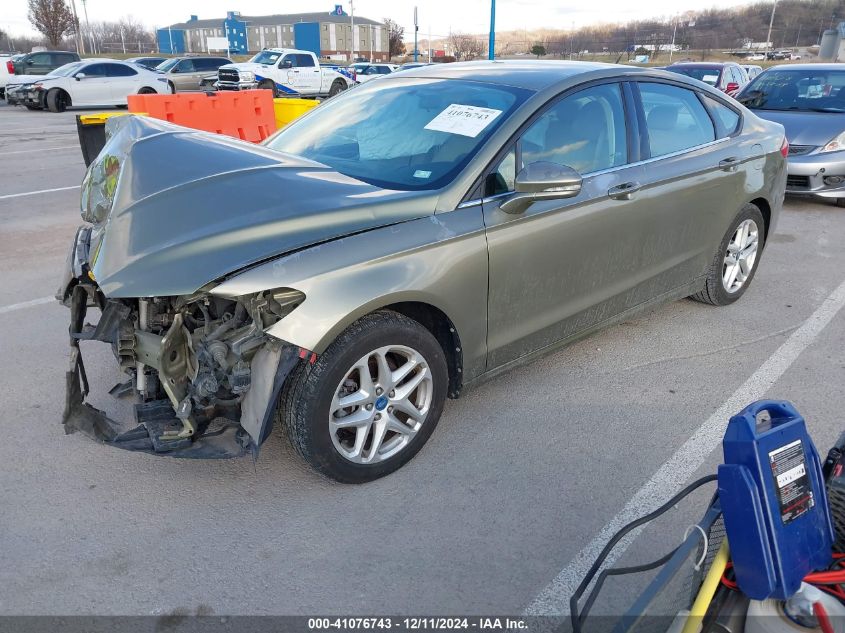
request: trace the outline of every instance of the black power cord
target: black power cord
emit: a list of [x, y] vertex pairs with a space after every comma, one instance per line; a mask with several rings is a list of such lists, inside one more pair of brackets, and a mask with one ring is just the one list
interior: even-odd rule
[[627, 524], [614, 534], [588, 571], [570, 599], [570, 616], [574, 633], [582, 633], [582, 626], [596, 598], [601, 587], [608, 576], [620, 575], [647, 571], [665, 564], [676, 552], [677, 548], [655, 561], [636, 566], [606, 569], [600, 575], [584, 606], [583, 612], [579, 611], [579, 601], [593, 580], [609, 554], [612, 550], [626, 534], [662, 515], [691, 493], [706, 484], [717, 480], [716, 475], [708, 475], [691, 483], [662, 505], [650, 513]]

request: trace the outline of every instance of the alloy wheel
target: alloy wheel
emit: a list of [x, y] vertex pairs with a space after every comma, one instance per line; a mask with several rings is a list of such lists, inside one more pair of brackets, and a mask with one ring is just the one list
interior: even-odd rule
[[431, 370], [420, 353], [410, 347], [398, 345], [388, 345], [377, 349], [363, 356], [345, 373], [334, 394], [329, 412], [329, 430], [334, 447], [346, 459], [355, 463], [369, 464], [383, 461], [392, 457], [408, 446], [427, 418], [433, 399], [433, 383]]
[[738, 225], [728, 245], [724, 258], [722, 277], [722, 283], [725, 290], [729, 293], [735, 293], [744, 285], [753, 270], [758, 252], [759, 236], [759, 230], [755, 221], [751, 219], [746, 219]]

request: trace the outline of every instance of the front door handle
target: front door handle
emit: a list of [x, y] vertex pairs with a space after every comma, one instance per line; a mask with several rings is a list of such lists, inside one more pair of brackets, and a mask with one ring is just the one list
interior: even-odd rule
[[731, 157], [721, 160], [718, 164], [719, 168], [725, 171], [736, 171], [740, 162], [740, 159], [736, 157]]
[[641, 184], [637, 182], [628, 182], [610, 188], [608, 191], [608, 196], [613, 199], [622, 200], [628, 200], [632, 199], [634, 194], [641, 189]]

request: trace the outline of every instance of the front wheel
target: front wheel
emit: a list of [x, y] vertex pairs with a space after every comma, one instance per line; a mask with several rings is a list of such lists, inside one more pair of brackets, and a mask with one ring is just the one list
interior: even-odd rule
[[408, 462], [421, 448], [433, 432], [442, 412], [448, 386], [448, 373], [445, 356], [439, 343], [429, 331], [417, 322], [396, 312], [384, 310], [363, 317], [344, 331], [313, 364], [303, 364], [290, 376], [280, 403], [279, 416], [296, 451], [320, 473], [343, 483], [364, 483], [389, 474]]
[[750, 284], [756, 271], [765, 239], [765, 221], [758, 207], [750, 203], [745, 205], [733, 222], [721, 241], [714, 258], [708, 270], [704, 289], [690, 297], [695, 300], [713, 305], [722, 306], [731, 304], [742, 296]]
[[70, 104], [69, 96], [62, 89], [51, 89], [46, 96], [46, 105], [49, 110], [54, 113], [60, 113], [65, 111]]
[[258, 89], [264, 89], [271, 90], [274, 98], [278, 97], [277, 92], [275, 84], [272, 80], [262, 80], [258, 85]]

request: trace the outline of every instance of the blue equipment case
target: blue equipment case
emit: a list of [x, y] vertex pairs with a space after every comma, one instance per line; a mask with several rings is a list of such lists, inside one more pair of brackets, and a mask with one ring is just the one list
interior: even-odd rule
[[[787, 599], [798, 590], [803, 578], [812, 571], [825, 568], [831, 563], [834, 536], [818, 452], [807, 432], [804, 420], [789, 401], [763, 401], [753, 403], [731, 418], [723, 442], [724, 462], [718, 469], [719, 495], [737, 581], [741, 590], [752, 599]], [[768, 411], [770, 422], [758, 422], [758, 413]]]

